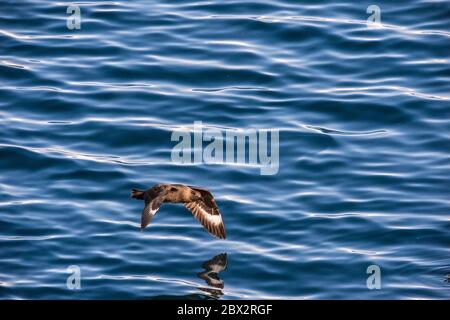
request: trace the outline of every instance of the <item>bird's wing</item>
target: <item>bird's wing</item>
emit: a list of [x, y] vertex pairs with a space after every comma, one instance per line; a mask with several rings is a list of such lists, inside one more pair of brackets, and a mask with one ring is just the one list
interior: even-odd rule
[[208, 190], [192, 187], [191, 188], [200, 192], [203, 197], [199, 200], [194, 201], [186, 203], [185, 207], [192, 212], [192, 213], [199, 221], [208, 231], [208, 232], [217, 237], [225, 239], [226, 237], [225, 229], [223, 221], [219, 210], [212, 195]]
[[146, 199], [145, 204], [145, 206], [141, 214], [141, 230], [143, 230], [151, 221], [160, 207], [163, 202], [165, 197], [165, 193], [160, 193], [155, 197], [151, 199]]

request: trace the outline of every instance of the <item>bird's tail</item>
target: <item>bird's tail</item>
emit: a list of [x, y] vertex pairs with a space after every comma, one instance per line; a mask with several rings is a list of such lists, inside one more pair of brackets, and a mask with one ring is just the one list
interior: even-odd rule
[[144, 191], [143, 191], [136, 189], [132, 189], [131, 193], [131, 197], [137, 199], [143, 200]]

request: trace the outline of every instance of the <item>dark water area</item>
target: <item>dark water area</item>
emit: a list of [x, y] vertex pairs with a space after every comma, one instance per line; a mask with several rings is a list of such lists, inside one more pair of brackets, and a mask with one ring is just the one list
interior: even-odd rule
[[[0, 299], [118, 299], [122, 298], [267, 299], [450, 299], [450, 286], [445, 277], [450, 273], [450, 3], [446, 1], [178, 1], [86, 1], [75, 3], [81, 10], [80, 30], [67, 28], [69, 2], [1, 0], [0, 7]], [[204, 128], [220, 130], [269, 129], [279, 131], [279, 169], [275, 175], [262, 175], [260, 166], [245, 163], [181, 164], [172, 162], [173, 131], [193, 133], [194, 121], [201, 121]], [[148, 228], [140, 232], [140, 213], [144, 204], [129, 198], [130, 188], [146, 188], [161, 182], [181, 183], [206, 187], [214, 194], [227, 229], [227, 240], [211, 237], [182, 205], [163, 205]], [[369, 290], [366, 283], [371, 264], [381, 269], [381, 289]], [[368, 27], [368, 6], [377, 4], [381, 11], [381, 27]], [[72, 265], [81, 271], [81, 288], [72, 290], [66, 286]]]

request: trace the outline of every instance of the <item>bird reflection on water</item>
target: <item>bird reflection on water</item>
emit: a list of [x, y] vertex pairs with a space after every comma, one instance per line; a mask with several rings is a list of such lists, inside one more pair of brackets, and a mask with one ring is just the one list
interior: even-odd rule
[[151, 299], [163, 299], [161, 300], [170, 299], [196, 300], [209, 299], [218, 299], [223, 296], [224, 280], [219, 277], [219, 273], [226, 270], [228, 265], [228, 260], [227, 253], [222, 253], [215, 256], [211, 259], [206, 261], [201, 265], [204, 271], [197, 273], [197, 277], [205, 281], [208, 286], [196, 286], [196, 289], [199, 289], [206, 294], [199, 293], [184, 295], [163, 295], [159, 296], [151, 297]]
[[219, 277], [219, 273], [227, 269], [227, 253], [222, 253], [203, 263], [202, 267], [206, 270], [196, 275], [207, 283], [209, 287], [200, 287], [201, 290], [206, 292], [210, 294], [214, 298], [219, 298], [223, 295], [224, 281]]

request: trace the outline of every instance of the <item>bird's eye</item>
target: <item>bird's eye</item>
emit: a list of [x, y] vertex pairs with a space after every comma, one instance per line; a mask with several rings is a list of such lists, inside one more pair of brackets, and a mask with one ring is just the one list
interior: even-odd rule
[[173, 186], [170, 190], [170, 191], [175, 192], [177, 191], [177, 188], [173, 188]]

